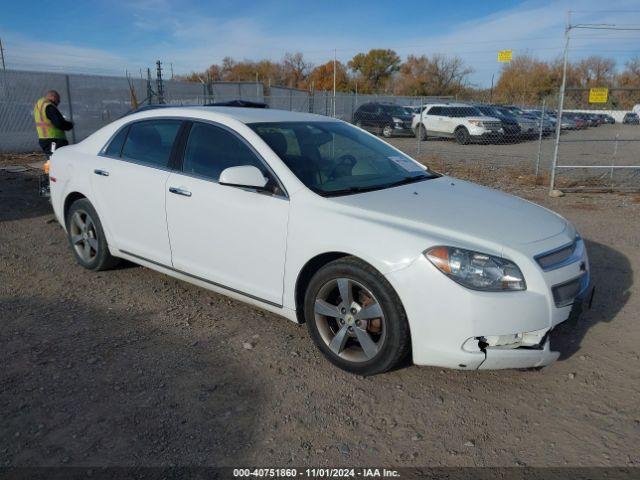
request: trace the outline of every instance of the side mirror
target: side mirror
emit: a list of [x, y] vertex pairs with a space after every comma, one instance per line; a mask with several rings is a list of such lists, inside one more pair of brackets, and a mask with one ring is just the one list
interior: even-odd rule
[[264, 189], [268, 182], [259, 169], [254, 166], [246, 165], [226, 168], [221, 173], [219, 179], [219, 184], [223, 185], [259, 189]]

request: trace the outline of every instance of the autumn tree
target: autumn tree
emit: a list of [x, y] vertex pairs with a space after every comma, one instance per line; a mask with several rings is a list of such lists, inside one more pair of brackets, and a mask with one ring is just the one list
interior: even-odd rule
[[523, 55], [517, 57], [509, 63], [504, 66], [495, 87], [494, 98], [502, 102], [512, 103], [537, 104], [543, 98], [557, 90], [559, 84], [556, 71], [549, 63], [538, 60], [528, 55]]
[[[316, 90], [326, 90], [328, 91], [333, 89], [333, 79], [334, 63], [332, 60], [314, 68], [310, 73], [307, 79], [308, 88]], [[342, 63], [338, 61], [336, 63], [336, 89], [339, 91], [347, 91], [351, 88], [346, 66]]]
[[286, 53], [282, 62], [282, 68], [286, 84], [291, 87], [300, 88], [304, 88], [306, 84], [306, 80], [313, 66], [310, 62], [305, 61], [302, 53], [299, 52], [294, 54]]
[[365, 92], [376, 92], [384, 90], [388, 86], [389, 80], [394, 72], [398, 71], [400, 64], [400, 58], [395, 51], [387, 49], [373, 49], [366, 53], [360, 53], [354, 56], [348, 63], [349, 68], [356, 73], [360, 91]]

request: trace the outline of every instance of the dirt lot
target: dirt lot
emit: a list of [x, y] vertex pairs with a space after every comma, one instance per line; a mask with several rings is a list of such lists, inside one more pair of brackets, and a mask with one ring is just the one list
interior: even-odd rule
[[[483, 176], [480, 180], [514, 192], [561, 213], [576, 224], [587, 241], [597, 290], [593, 307], [574, 330], [561, 332], [554, 347], [562, 351], [561, 361], [542, 371], [463, 372], [411, 366], [371, 378], [355, 377], [335, 369], [311, 346], [305, 327], [140, 267], [128, 266], [109, 272], [89, 273], [75, 264], [61, 227], [55, 222], [47, 201], [37, 197], [34, 174], [0, 171], [0, 408], [0, 465], [119, 465], [315, 465], [444, 466], [583, 465], [640, 466], [640, 410], [640, 291], [640, 197], [631, 195], [573, 195], [549, 200], [543, 187], [505, 176]], [[0, 157], [0, 165], [25, 163], [35, 158]]]

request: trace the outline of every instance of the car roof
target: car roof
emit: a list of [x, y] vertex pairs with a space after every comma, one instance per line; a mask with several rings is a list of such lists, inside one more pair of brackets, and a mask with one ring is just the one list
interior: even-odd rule
[[169, 116], [191, 118], [210, 119], [213, 117], [224, 117], [230, 120], [235, 120], [247, 124], [251, 123], [274, 122], [300, 122], [337, 121], [339, 120], [320, 115], [282, 110], [258, 108], [227, 107], [217, 106], [169, 106], [165, 108], [152, 109], [141, 112], [134, 113], [127, 117], [128, 119], [139, 118], [144, 118], [165, 117]]

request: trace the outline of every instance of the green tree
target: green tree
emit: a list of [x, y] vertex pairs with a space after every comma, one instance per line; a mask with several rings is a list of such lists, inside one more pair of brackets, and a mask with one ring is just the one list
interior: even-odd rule
[[388, 87], [389, 81], [393, 73], [399, 70], [400, 62], [400, 58], [395, 51], [388, 49], [373, 49], [366, 53], [360, 53], [354, 56], [348, 63], [349, 68], [356, 73], [360, 92], [376, 92], [384, 90]]

